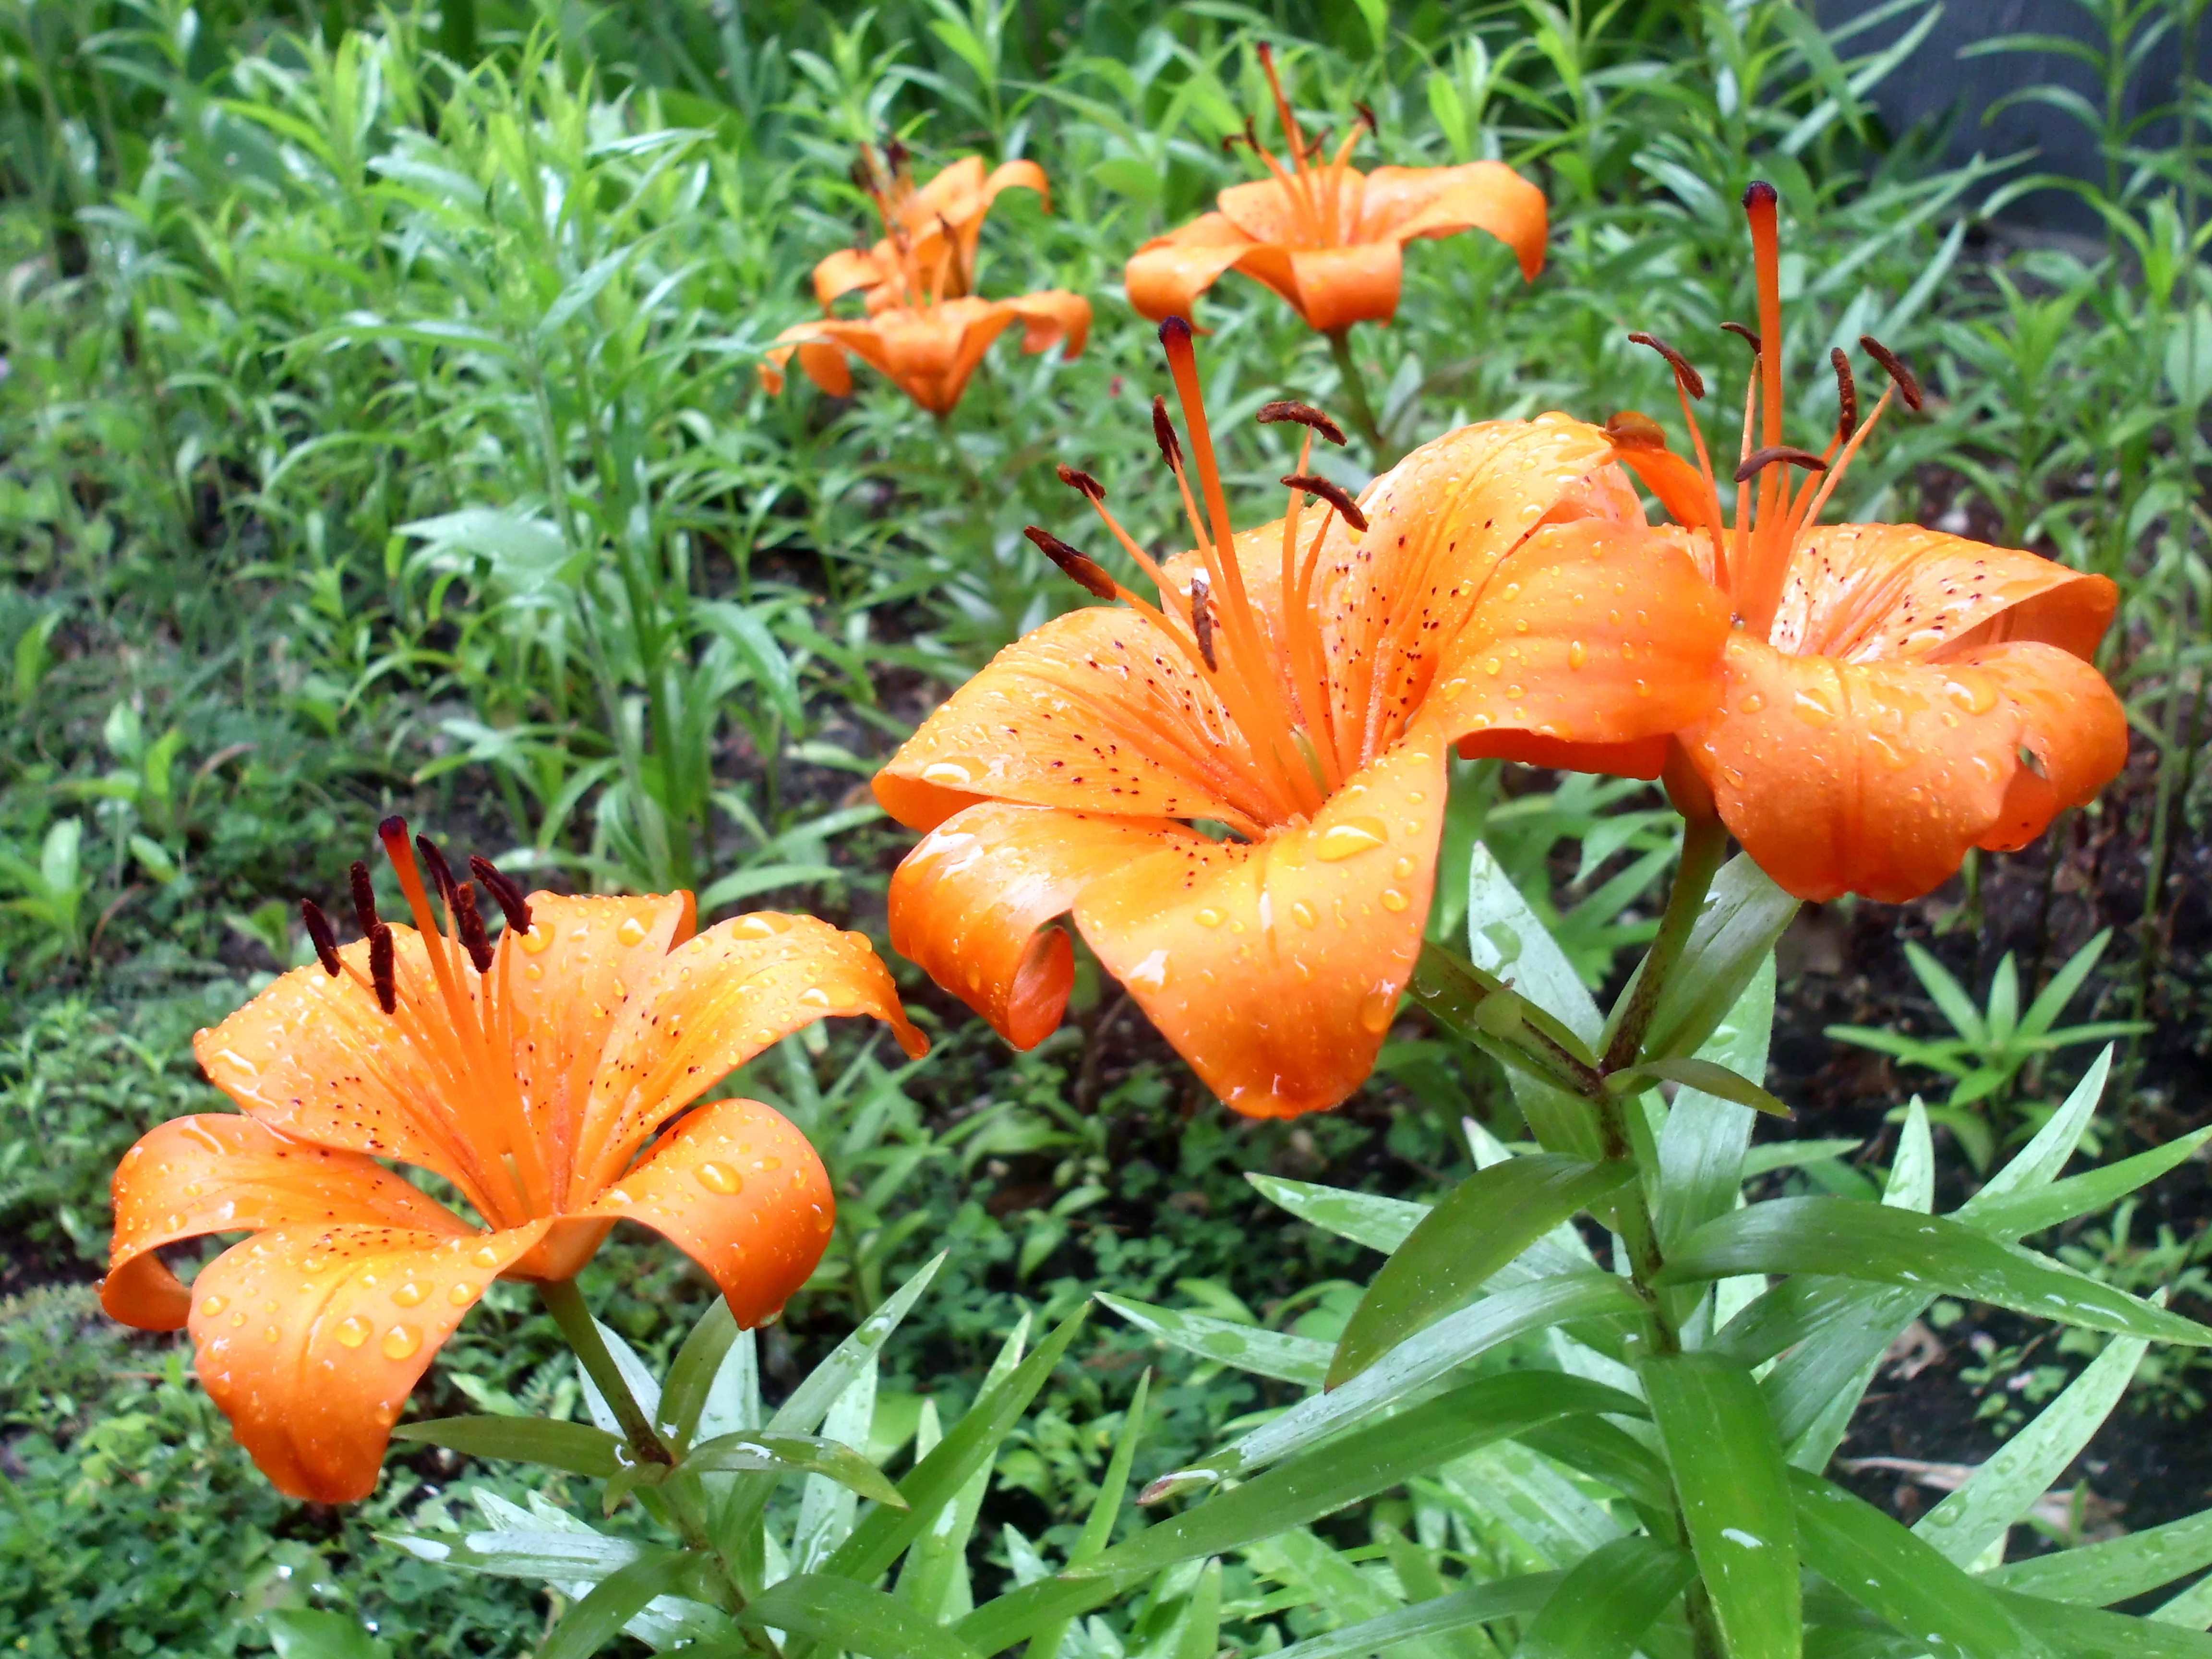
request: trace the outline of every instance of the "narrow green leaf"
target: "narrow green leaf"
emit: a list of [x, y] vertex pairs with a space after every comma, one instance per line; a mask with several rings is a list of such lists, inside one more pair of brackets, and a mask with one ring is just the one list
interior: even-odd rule
[[1159, 1645], [1166, 1659], [1214, 1659], [1218, 1648], [1223, 1576], [1218, 1559], [1207, 1560], [1168, 1635]]
[[881, 1346], [932, 1282], [947, 1258], [941, 1251], [908, 1279], [802, 1381], [769, 1420], [769, 1428], [780, 1432], [811, 1433], [820, 1425], [830, 1408], [865, 1367], [873, 1363]]
[[1680, 1353], [1646, 1358], [1638, 1368], [1671, 1468], [1696, 1561], [1732, 1659], [1796, 1659], [1803, 1642], [1796, 1525], [1782, 1449], [1751, 1371], [1709, 1353]]
[[600, 1480], [613, 1476], [620, 1464], [623, 1442], [618, 1437], [587, 1425], [538, 1419], [493, 1416], [466, 1416], [422, 1420], [400, 1425], [392, 1430], [392, 1438], [434, 1444], [473, 1456], [530, 1462]]
[[807, 1636], [829, 1646], [878, 1659], [981, 1659], [979, 1651], [947, 1627], [937, 1625], [897, 1598], [832, 1571], [787, 1577], [751, 1600], [738, 1618], [750, 1629], [779, 1629]]
[[421, 1560], [451, 1568], [563, 1583], [600, 1579], [653, 1553], [628, 1540], [583, 1527], [540, 1529], [504, 1528], [470, 1532], [458, 1539], [420, 1534], [379, 1534], [381, 1539]]
[[2212, 1659], [2212, 1637], [2202, 1633], [2203, 1622], [2212, 1619], [2212, 1601], [2202, 1582], [2144, 1620], [2002, 1591], [1993, 1592], [2019, 1621], [2038, 1630], [2065, 1659]]
[[[1516, 1659], [1627, 1659], [1661, 1611], [1685, 1590], [1696, 1575], [1696, 1564], [1688, 1553], [1641, 1535], [1621, 1538], [1591, 1553], [1565, 1574], [1515, 1650]], [[1735, 1648], [1731, 1636], [1731, 1653], [1757, 1651]]]
[[2075, 1460], [2120, 1400], [2148, 1347], [2142, 1339], [2116, 1338], [2029, 1425], [2011, 1436], [1968, 1480], [1917, 1522], [1911, 1530], [1956, 1564], [1968, 1567], [2008, 1533]]
[[1543, 1422], [1580, 1413], [1640, 1413], [1640, 1401], [1601, 1385], [1546, 1372], [1510, 1372], [1483, 1379], [1354, 1431], [1208, 1499], [1172, 1519], [1157, 1524], [1069, 1576], [1149, 1573], [1182, 1560], [1228, 1553], [1259, 1537], [1306, 1522], [1431, 1470], [1475, 1447]]
[[390, 1648], [374, 1638], [356, 1619], [331, 1611], [283, 1609], [268, 1612], [263, 1619], [278, 1659], [390, 1659]]
[[1674, 1494], [1665, 1464], [1648, 1446], [1605, 1419], [1593, 1415], [1567, 1418], [1527, 1431], [1517, 1437], [1522, 1445], [1613, 1487], [1628, 1498], [1654, 1510], [1663, 1511], [1671, 1506]]
[[1653, 1080], [1673, 1081], [1760, 1112], [1788, 1119], [1793, 1115], [1790, 1109], [1763, 1087], [1723, 1065], [1693, 1056], [1680, 1056], [1644, 1062], [1607, 1076], [1607, 1091], [1621, 1094]]
[[656, 1425], [679, 1447], [688, 1443], [698, 1427], [700, 1417], [721, 1364], [738, 1336], [738, 1326], [725, 1298], [716, 1297], [692, 1328], [666, 1375]]
[[686, 1553], [662, 1552], [641, 1557], [605, 1577], [569, 1609], [537, 1650], [537, 1659], [589, 1659], [613, 1640], [629, 1622], [660, 1595], [682, 1593], [690, 1584], [696, 1560]]
[[2121, 1537], [2001, 1565], [1984, 1575], [1987, 1583], [2053, 1601], [2105, 1606], [2156, 1589], [2212, 1565], [2212, 1509], [2191, 1516]]
[[865, 1498], [902, 1509], [906, 1502], [889, 1478], [861, 1453], [840, 1442], [818, 1437], [740, 1431], [702, 1443], [683, 1461], [682, 1468], [690, 1474], [755, 1472], [821, 1475]]
[[1954, 1220], [1841, 1199], [1813, 1197], [1784, 1199], [1753, 1205], [1709, 1223], [1685, 1242], [1660, 1275], [1662, 1282], [1681, 1283], [1741, 1273], [1814, 1273], [1907, 1285], [2090, 1328], [2192, 1346], [2212, 1345], [2212, 1331], [2014, 1245], [2000, 1243]]
[[1430, 1205], [1249, 1173], [1245, 1179], [1269, 1201], [1321, 1230], [1386, 1254], [1395, 1251], [1432, 1208]]
[[1534, 1613], [1547, 1602], [1563, 1575], [1548, 1572], [1525, 1575], [1478, 1585], [1411, 1605], [1283, 1648], [1273, 1659], [1358, 1659], [1401, 1653], [1407, 1644], [1480, 1624]]
[[[1125, 1499], [1135, 1454], [1142, 1438], [1152, 1372], [1148, 1369], [1140, 1377], [1125, 1419], [1124, 1426], [1078, 1540], [1068, 1556], [1069, 1565], [1081, 1565], [1096, 1559], [1108, 1546]], [[1063, 1618], [1046, 1623], [1031, 1636], [1024, 1659], [1054, 1659], [1073, 1620]]]
[[1987, 1188], [1954, 1213], [1954, 1218], [1992, 1237], [2012, 1240], [2039, 1232], [2081, 1215], [2100, 1212], [2191, 1159], [2212, 1135], [2209, 1125], [2162, 1146], [2043, 1186], [1990, 1199]]
[[1467, 924], [1471, 962], [1565, 1024], [1586, 1044], [1596, 1041], [1603, 1024], [1599, 1010], [1567, 957], [1486, 845], [1477, 842], [1470, 856]]
[[889, 1568], [930, 1518], [935, 1516], [977, 1470], [987, 1466], [1059, 1362], [1085, 1319], [1087, 1309], [1080, 1309], [1060, 1324], [1010, 1376], [986, 1391], [938, 1445], [898, 1485], [909, 1507], [902, 1511], [882, 1506], [866, 1515], [823, 1568], [823, 1573], [867, 1583]]
[[1097, 1299], [1133, 1325], [1171, 1346], [1216, 1363], [1310, 1389], [1321, 1387], [1332, 1349], [1328, 1344], [1232, 1321], [1158, 1307], [1098, 1291]]
[[1486, 1281], [1550, 1229], [1626, 1182], [1634, 1172], [1627, 1161], [1596, 1164], [1548, 1153], [1531, 1155], [1479, 1170], [1445, 1195], [1376, 1275], [1346, 1326], [1328, 1370], [1328, 1386], [1333, 1389], [1357, 1376], [1393, 1347], [1475, 1298]]
[[1369, 1417], [1470, 1361], [1519, 1336], [1571, 1321], [1640, 1316], [1643, 1306], [1625, 1282], [1613, 1275], [1593, 1270], [1517, 1286], [1463, 1308], [1389, 1352], [1381, 1360], [1339, 1389], [1310, 1397], [1193, 1467], [1175, 1471], [1154, 1483], [1152, 1496], [1238, 1476], [1302, 1450]]
[[1980, 1191], [1955, 1213], [1961, 1221], [1972, 1219], [1983, 1206], [2051, 1183], [2070, 1158], [2093, 1117], [2112, 1066], [2113, 1048], [2108, 1044], [2059, 1108], [2018, 1154], [1984, 1185]]
[[1936, 1659], [2057, 1659], [1998, 1595], [1890, 1517], [1832, 1483], [1801, 1471], [1791, 1471], [1790, 1484], [1804, 1562], [1835, 1587], [1899, 1631], [1917, 1637]]
[[[1734, 1208], [1747, 1171], [1747, 1160], [1755, 1117], [1741, 1106], [1692, 1087], [1679, 1091], [1660, 1129], [1657, 1145], [1660, 1176], [1653, 1200], [1655, 1222], [1663, 1247], [1668, 1248], [1704, 1223]], [[1765, 1076], [1773, 1019], [1776, 975], [1771, 954], [1698, 1054], [1755, 1079]]]
[[1659, 1057], [1693, 1054], [1721, 1024], [1749, 983], [1798, 909], [1798, 901], [1777, 886], [1747, 855], [1738, 855], [1719, 871], [1676, 968], [1668, 976], [1643, 1044], [1643, 1054]]

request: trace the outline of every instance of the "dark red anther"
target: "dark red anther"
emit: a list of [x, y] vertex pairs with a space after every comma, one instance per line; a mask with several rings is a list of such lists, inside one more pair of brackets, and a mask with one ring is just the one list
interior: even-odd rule
[[1827, 471], [1827, 464], [1820, 456], [1792, 446], [1778, 445], [1757, 449], [1746, 457], [1735, 473], [1734, 481], [1740, 483], [1747, 482], [1768, 466], [1778, 464], [1794, 465], [1815, 472]]
[[1346, 439], [1342, 428], [1325, 413], [1311, 405], [1295, 400], [1273, 400], [1262, 405], [1255, 416], [1255, 421], [1263, 424], [1293, 422], [1305, 426], [1331, 443], [1340, 447], [1346, 444]]
[[1218, 665], [1213, 645], [1213, 629], [1210, 609], [1210, 586], [1203, 574], [1194, 574], [1191, 587], [1192, 619], [1194, 638], [1201, 657], [1209, 672], [1218, 672]]
[[388, 1016], [396, 1012], [398, 997], [396, 975], [396, 957], [394, 938], [389, 925], [379, 921], [369, 935], [371, 978], [377, 1000], [382, 1012]]
[[1660, 338], [1648, 332], [1636, 331], [1626, 336], [1630, 342], [1649, 348], [1662, 356], [1670, 365], [1680, 386], [1693, 399], [1701, 400], [1705, 394], [1705, 385], [1700, 374], [1679, 351]]
[[1164, 459], [1171, 469], [1179, 468], [1182, 459], [1182, 446], [1172, 421], [1169, 415], [1164, 397], [1156, 396], [1153, 401], [1152, 416], [1154, 436]]
[[452, 904], [455, 882], [452, 871], [441, 850], [427, 835], [416, 835], [413, 841], [422, 863], [430, 875], [434, 889], [448, 904]]
[[1738, 336], [1747, 343], [1756, 356], [1763, 356], [1763, 344], [1760, 335], [1748, 325], [1730, 320], [1723, 322], [1721, 325], [1723, 331]]
[[1364, 532], [1368, 527], [1368, 520], [1350, 494], [1328, 479], [1315, 475], [1293, 473], [1279, 481], [1287, 486], [1318, 496], [1329, 503], [1343, 519], [1358, 531]]
[[1761, 209], [1772, 209], [1778, 202], [1778, 193], [1768, 181], [1755, 179], [1748, 185], [1743, 195], [1742, 204], [1747, 212]]
[[1847, 443], [1857, 428], [1859, 409], [1856, 385], [1845, 353], [1839, 348], [1831, 348], [1830, 359], [1837, 377], [1839, 412], [1838, 443]]
[[1110, 600], [1117, 596], [1116, 586], [1109, 574], [1096, 561], [1040, 526], [1030, 526], [1024, 528], [1024, 535], [1052, 560], [1062, 572], [1096, 597]]
[[1058, 478], [1064, 484], [1076, 489], [1094, 502], [1103, 501], [1106, 493], [1099, 481], [1090, 473], [1061, 463], [1056, 469]]
[[460, 943], [466, 951], [479, 975], [489, 973], [494, 963], [494, 951], [478, 910], [474, 886], [468, 884], [458, 884], [450, 890], [455, 926]]
[[883, 149], [884, 155], [886, 161], [894, 173], [903, 171], [910, 158], [910, 152], [898, 137], [894, 135], [886, 137]]
[[1158, 325], [1158, 334], [1163, 344], [1171, 354], [1178, 350], [1188, 352], [1191, 349], [1194, 331], [1188, 320], [1179, 315], [1170, 314]]
[[509, 928], [518, 933], [529, 932], [532, 924], [530, 907], [522, 888], [483, 856], [471, 854], [468, 861], [472, 875], [484, 885], [501, 910]]
[[1917, 377], [1904, 360], [1870, 336], [1862, 335], [1859, 343], [1877, 362], [1895, 384], [1899, 393], [1910, 409], [1917, 413], [1923, 406], [1923, 392]]
[[380, 924], [374, 893], [373, 880], [366, 862], [356, 860], [350, 865], [349, 878], [351, 894], [357, 924], [365, 935], [372, 933]]
[[1353, 106], [1360, 119], [1371, 135], [1379, 136], [1379, 123], [1370, 106], [1366, 101], [1356, 101]]
[[301, 902], [301, 918], [324, 971], [334, 979], [342, 973], [342, 963], [337, 953], [334, 933], [327, 917], [313, 900], [303, 898]]

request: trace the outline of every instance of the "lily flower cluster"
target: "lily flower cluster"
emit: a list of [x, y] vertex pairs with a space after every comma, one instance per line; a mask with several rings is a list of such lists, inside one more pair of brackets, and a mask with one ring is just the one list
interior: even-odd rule
[[[1939, 885], [1974, 848], [2016, 849], [2109, 781], [2126, 759], [2126, 720], [2092, 659], [2118, 605], [2110, 580], [1911, 525], [1823, 525], [1824, 509], [1887, 411], [1923, 399], [1911, 370], [1875, 340], [1860, 343], [1889, 384], [1864, 419], [1850, 358], [1832, 352], [1839, 417], [1815, 450], [1786, 431], [1777, 198], [1764, 184], [1747, 192], [1757, 314], [1740, 451], [1724, 483], [1693, 415], [1706, 383], [1685, 355], [1645, 335], [1673, 368], [1691, 455], [1642, 413], [1477, 422], [1424, 443], [1355, 495], [1314, 468], [1314, 446], [1346, 438], [1320, 409], [1280, 399], [1257, 417], [1299, 442], [1279, 514], [1257, 524], [1231, 509], [1188, 313], [1200, 290], [1232, 269], [1267, 283], [1325, 333], [1395, 314], [1405, 243], [1481, 228], [1540, 269], [1546, 210], [1535, 189], [1501, 166], [1358, 172], [1349, 161], [1368, 117], [1324, 160], [1262, 54], [1289, 160], [1244, 136], [1269, 177], [1221, 192], [1218, 211], [1139, 249], [1127, 269], [1129, 299], [1158, 325], [1176, 404], [1153, 400], [1151, 438], [1182, 499], [1188, 545], [1168, 557], [1122, 523], [1089, 472], [1058, 469], [1121, 559], [1113, 567], [1041, 526], [1030, 538], [1095, 599], [1018, 639], [934, 712], [873, 780], [882, 808], [921, 836], [890, 884], [891, 944], [1021, 1049], [1054, 1031], [1076, 977], [1074, 932], [1218, 1097], [1242, 1114], [1284, 1117], [1337, 1106], [1367, 1079], [1423, 951], [1454, 753], [1660, 780], [1708, 847], [1732, 836], [1790, 895], [1905, 901]], [[771, 1318], [815, 1270], [835, 1225], [830, 1181], [806, 1137], [766, 1104], [706, 1097], [733, 1067], [824, 1015], [873, 1016], [914, 1055], [927, 1048], [867, 939], [810, 917], [756, 913], [696, 931], [692, 896], [575, 896], [524, 890], [482, 858], [464, 878], [395, 817], [380, 833], [411, 925], [384, 920], [365, 864], [351, 872], [358, 939], [343, 945], [314, 903], [301, 911], [317, 955], [195, 1041], [202, 1066], [240, 1109], [161, 1123], [123, 1159], [105, 1307], [118, 1321], [191, 1334], [203, 1380], [262, 1469], [288, 1494], [337, 1502], [367, 1494], [408, 1392], [495, 1279], [536, 1284], [589, 1365], [599, 1345], [570, 1285], [617, 1221], [640, 1223], [691, 1256], [744, 1327]], [[1004, 190], [1048, 190], [1036, 163], [962, 161], [918, 189], [896, 147], [860, 167], [884, 234], [815, 270], [822, 319], [784, 331], [762, 371], [773, 388], [793, 358], [825, 391], [847, 392], [857, 356], [940, 417], [951, 410], [991, 340], [1018, 321], [1029, 350], [1084, 346], [1090, 304], [1059, 289], [994, 301], [975, 291], [981, 222]], [[244, 1234], [185, 1285], [160, 1253], [210, 1235]]]

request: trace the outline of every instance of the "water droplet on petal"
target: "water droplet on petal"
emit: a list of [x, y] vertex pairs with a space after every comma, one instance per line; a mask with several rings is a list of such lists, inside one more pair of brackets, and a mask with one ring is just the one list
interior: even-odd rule
[[201, 1303], [199, 1311], [204, 1316], [211, 1318], [222, 1313], [228, 1304], [226, 1299], [219, 1295], [210, 1295]]
[[695, 1173], [699, 1184], [711, 1192], [725, 1196], [734, 1196], [743, 1189], [743, 1177], [739, 1172], [727, 1164], [714, 1161], [700, 1164]]
[[809, 987], [799, 994], [797, 1000], [804, 1006], [821, 1010], [828, 1010], [832, 1005], [832, 999], [828, 992], [820, 987]]
[[448, 1291], [448, 1300], [456, 1305], [465, 1305], [473, 1299], [477, 1293], [477, 1286], [467, 1281], [456, 1281]]
[[625, 947], [633, 947], [641, 943], [646, 936], [646, 927], [636, 917], [625, 918], [617, 928], [616, 936], [619, 943]]
[[923, 781], [942, 787], [957, 788], [967, 787], [975, 781], [969, 767], [957, 762], [942, 761], [929, 765], [923, 769], [921, 776]]
[[1212, 907], [1204, 907], [1196, 912], [1194, 919], [1200, 926], [1209, 928], [1218, 927], [1224, 919], [1222, 912]]
[[1746, 714], [1758, 714], [1765, 706], [1765, 698], [1756, 691], [1747, 695], [1743, 699], [1741, 707]]
[[1986, 677], [1971, 671], [1961, 671], [1947, 683], [1945, 689], [1951, 700], [1966, 713], [1975, 715], [1986, 714], [1996, 706], [1998, 695], [1996, 687]]
[[520, 944], [523, 950], [532, 956], [542, 954], [551, 944], [553, 930], [549, 921], [540, 919], [534, 921], [529, 930], [521, 935]]
[[499, 1266], [501, 1254], [497, 1248], [486, 1244], [478, 1248], [472, 1255], [471, 1261], [479, 1267], [490, 1268]]
[[1311, 908], [1302, 900], [1292, 902], [1290, 913], [1301, 927], [1310, 929], [1317, 925], [1317, 918]]
[[349, 1316], [338, 1325], [336, 1333], [337, 1339], [341, 1345], [349, 1349], [356, 1349], [364, 1343], [371, 1330], [368, 1322], [357, 1316]]
[[1323, 830], [1316, 845], [1316, 856], [1324, 862], [1339, 862], [1384, 843], [1388, 838], [1388, 829], [1377, 819], [1363, 817], [1349, 819]]
[[1364, 997], [1358, 1012], [1359, 1023], [1367, 1032], [1378, 1035], [1389, 1030], [1395, 1010], [1397, 994], [1395, 988], [1385, 983], [1374, 988]]
[[1408, 898], [1395, 888], [1385, 888], [1380, 896], [1380, 901], [1385, 909], [1395, 914], [1404, 912], [1408, 907]]
[[412, 1307], [420, 1304], [424, 1298], [425, 1291], [419, 1283], [410, 1280], [397, 1287], [392, 1293], [392, 1300], [396, 1306]]
[[412, 1328], [404, 1324], [396, 1324], [386, 1332], [380, 1345], [382, 1352], [388, 1359], [404, 1360], [416, 1352], [421, 1345], [420, 1334]]
[[1571, 641], [1568, 654], [1568, 662], [1571, 669], [1579, 669], [1583, 666], [1587, 658], [1587, 652], [1583, 642], [1579, 640]]

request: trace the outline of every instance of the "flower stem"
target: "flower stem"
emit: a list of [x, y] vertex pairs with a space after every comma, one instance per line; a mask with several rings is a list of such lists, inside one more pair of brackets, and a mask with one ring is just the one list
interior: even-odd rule
[[1376, 469], [1382, 471], [1395, 459], [1389, 452], [1349, 344], [1348, 327], [1326, 332], [1352, 424], [1369, 444]]
[[1682, 852], [1659, 931], [1627, 994], [1627, 1004], [1605, 1050], [1602, 1070], [1619, 1071], [1635, 1064], [1668, 977], [1679, 962], [1727, 848], [1728, 831], [1718, 817], [1692, 817], [1686, 818]]
[[620, 1423], [634, 1455], [641, 1461], [665, 1465], [673, 1464], [673, 1456], [650, 1424], [630, 1390], [573, 1280], [540, 1283], [540, 1297], [586, 1371]]

